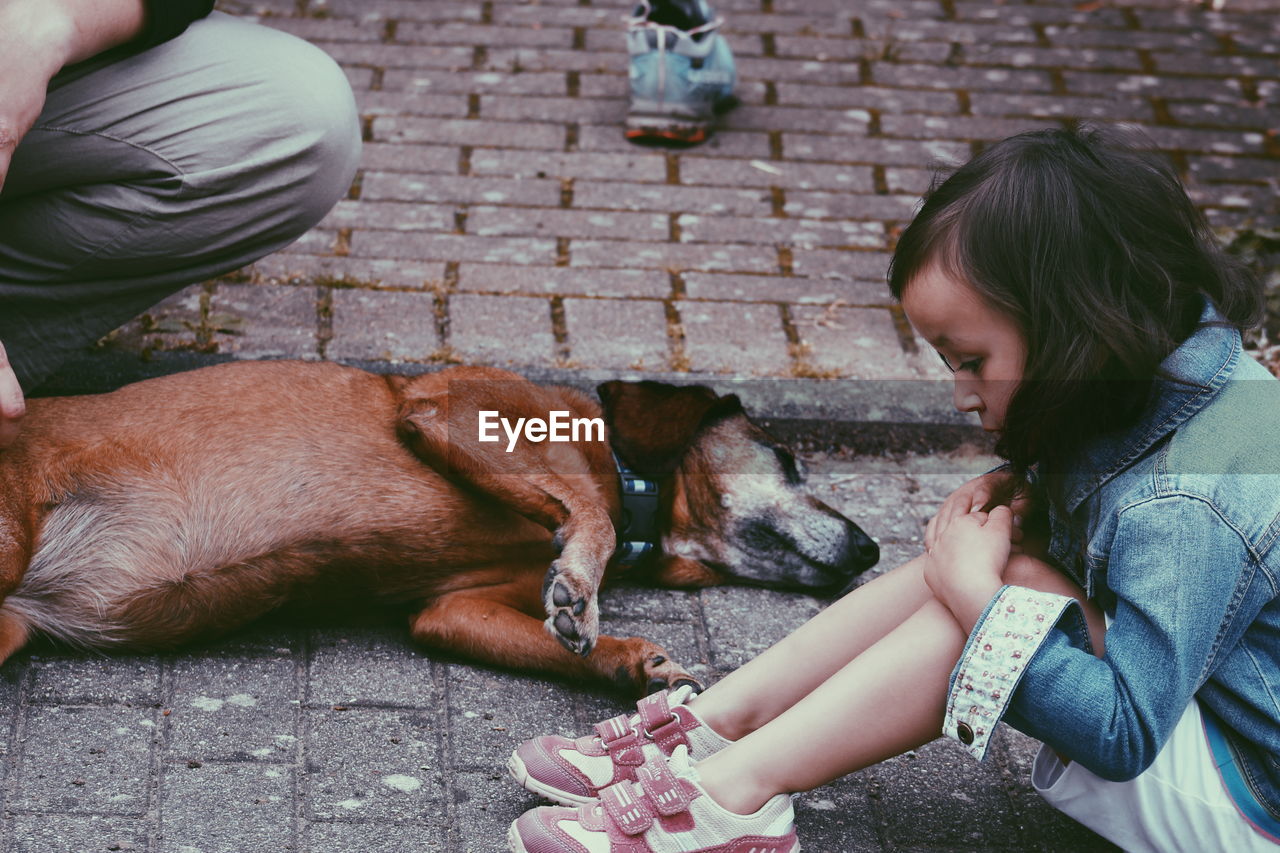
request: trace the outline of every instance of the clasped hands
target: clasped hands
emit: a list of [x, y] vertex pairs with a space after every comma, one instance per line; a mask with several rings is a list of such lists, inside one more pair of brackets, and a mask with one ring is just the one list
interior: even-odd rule
[[1029, 494], [1007, 470], [998, 470], [971, 480], [948, 497], [926, 528], [924, 578], [934, 596], [946, 606], [967, 631], [971, 628], [1002, 584], [1005, 567], [1022, 539], [1021, 522], [1033, 508]]

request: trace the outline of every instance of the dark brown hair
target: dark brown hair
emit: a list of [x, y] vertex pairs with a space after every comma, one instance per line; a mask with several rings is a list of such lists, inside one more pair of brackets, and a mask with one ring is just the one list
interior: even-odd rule
[[929, 190], [918, 214], [899, 240], [889, 269], [889, 286], [898, 300], [915, 276], [934, 263], [949, 275], [971, 284], [990, 305], [1015, 320], [1029, 346], [1022, 382], [1012, 398], [996, 450], [1021, 473], [1035, 463], [1060, 472], [1083, 443], [1103, 433], [1132, 425], [1142, 412], [1162, 360], [1195, 330], [1205, 297], [1214, 303], [1232, 326], [1245, 329], [1260, 321], [1263, 306], [1260, 280], [1223, 254], [1169, 164], [1139, 150], [1117, 131], [1088, 125], [1020, 134], [993, 145]]

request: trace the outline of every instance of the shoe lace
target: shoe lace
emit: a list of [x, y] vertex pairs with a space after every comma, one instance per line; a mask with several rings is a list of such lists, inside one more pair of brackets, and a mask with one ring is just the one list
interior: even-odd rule
[[659, 23], [649, 19], [652, 9], [649, 0], [641, 0], [633, 13], [623, 17], [629, 28], [645, 29], [656, 33], [655, 39], [658, 51], [658, 77], [657, 86], [659, 100], [665, 99], [666, 69], [665, 55], [667, 48], [668, 35], [672, 37], [673, 42], [683, 33], [695, 39], [717, 29], [723, 25], [725, 19], [717, 17], [701, 25], [685, 30], [671, 25]]

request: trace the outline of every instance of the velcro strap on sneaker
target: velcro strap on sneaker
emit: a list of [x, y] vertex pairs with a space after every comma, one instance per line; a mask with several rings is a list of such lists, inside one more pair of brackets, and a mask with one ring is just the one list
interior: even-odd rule
[[594, 729], [607, 749], [611, 743], [634, 733], [630, 720], [631, 714], [622, 714], [594, 725]]
[[685, 731], [686, 721], [681, 718], [679, 709], [673, 712], [669, 720], [656, 728], [646, 731], [646, 735], [656, 743], [665, 755], [671, 755], [676, 746], [682, 744], [689, 746], [689, 741]]
[[668, 704], [666, 690], [647, 696], [636, 704], [641, 720], [641, 725], [646, 732], [651, 734], [655, 730], [667, 724], [675, 719]]
[[653, 805], [663, 817], [670, 817], [688, 810], [690, 800], [677, 778], [670, 770], [665, 760], [649, 761], [637, 771], [637, 779]]
[[651, 808], [644, 798], [638, 796], [634, 783], [628, 781], [617, 783], [601, 790], [599, 795], [599, 799], [609, 817], [624, 834], [634, 836], [644, 833], [653, 823], [653, 814]]

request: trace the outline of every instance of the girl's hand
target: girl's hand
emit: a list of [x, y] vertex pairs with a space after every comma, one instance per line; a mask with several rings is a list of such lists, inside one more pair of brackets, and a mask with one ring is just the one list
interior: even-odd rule
[[1013, 511], [1001, 503], [988, 512], [979, 510], [957, 517], [946, 529], [926, 555], [923, 577], [936, 598], [946, 605], [964, 629], [969, 632], [1003, 582], [1002, 577], [1011, 552], [1011, 538], [1014, 531]]
[[938, 540], [954, 521], [974, 512], [981, 511], [990, 512], [996, 505], [1005, 505], [1010, 508], [1015, 519], [1010, 542], [1019, 543], [1022, 537], [1021, 524], [1034, 510], [1029, 489], [1006, 470], [996, 470], [972, 479], [951, 493], [927, 525], [925, 533], [925, 552], [933, 550]]

